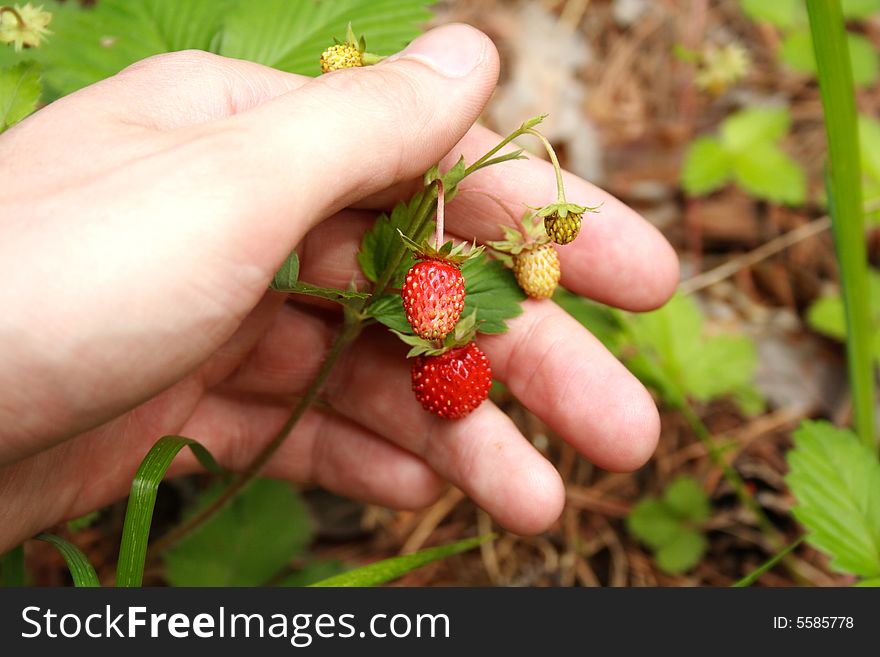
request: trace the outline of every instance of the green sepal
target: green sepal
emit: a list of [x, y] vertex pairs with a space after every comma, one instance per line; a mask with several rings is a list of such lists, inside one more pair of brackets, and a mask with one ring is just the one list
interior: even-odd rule
[[476, 246], [475, 242], [470, 245], [471, 247], [466, 254], [464, 250], [468, 243], [464, 242], [454, 245], [452, 241], [447, 241], [438, 249], [425, 240], [419, 244], [414, 241], [398, 229], [399, 235], [405, 246], [414, 253], [417, 258], [428, 259], [436, 259], [456, 265], [459, 265], [480, 255], [485, 250], [485, 246]]
[[443, 341], [442, 345], [438, 345], [438, 341], [430, 341], [418, 336], [403, 333], [394, 329], [389, 329], [411, 348], [407, 355], [407, 359], [422, 355], [429, 356], [437, 356], [453, 349], [467, 345], [473, 340], [478, 330], [477, 312], [476, 309], [468, 315], [459, 320], [453, 332], [447, 335]]
[[487, 243], [490, 247], [500, 254], [513, 255], [518, 255], [524, 251], [533, 249], [550, 242], [542, 218], [527, 211], [521, 220], [522, 230], [506, 225], [499, 225], [504, 234], [504, 239], [499, 241], [491, 241]]
[[542, 217], [546, 217], [551, 215], [555, 215], [560, 218], [565, 218], [569, 213], [581, 215], [585, 212], [597, 212], [601, 206], [582, 206], [567, 202], [563, 203], [557, 202], [545, 206], [541, 208], [531, 208], [537, 210], [537, 216]]

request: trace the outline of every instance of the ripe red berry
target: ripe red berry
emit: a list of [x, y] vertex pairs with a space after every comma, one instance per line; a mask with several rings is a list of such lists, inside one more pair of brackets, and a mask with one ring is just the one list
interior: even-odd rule
[[407, 319], [418, 336], [427, 340], [441, 339], [452, 332], [463, 310], [465, 293], [464, 280], [458, 265], [443, 260], [430, 258], [422, 260], [413, 265], [407, 273], [401, 294]]
[[412, 385], [417, 399], [425, 409], [443, 418], [450, 419], [462, 418], [478, 407], [488, 396], [492, 381], [492, 373], [488, 359], [473, 341], [464, 346], [455, 348], [440, 355], [416, 357], [412, 365]]

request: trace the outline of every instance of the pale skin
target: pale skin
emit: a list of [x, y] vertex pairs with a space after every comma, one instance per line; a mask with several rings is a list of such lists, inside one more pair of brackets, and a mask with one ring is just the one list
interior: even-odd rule
[[[0, 137], [0, 453], [0, 553], [47, 527], [124, 497], [138, 464], [158, 436], [177, 433], [200, 440], [228, 468], [242, 470], [281, 425], [317, 370], [340, 323], [337, 310], [266, 291], [274, 272], [294, 246], [301, 252], [303, 281], [342, 288], [358, 273], [355, 256], [359, 239], [377, 213], [413, 191], [421, 174], [437, 161], [475, 160], [500, 138], [473, 124], [496, 86], [498, 57], [490, 40], [472, 28], [454, 24], [427, 33], [400, 56], [371, 68], [341, 71], [313, 80], [195, 51], [165, 55], [136, 64], [118, 75], [51, 104]], [[543, 531], [559, 517], [566, 496], [559, 474], [491, 401], [460, 421], [443, 421], [423, 411], [412, 395], [405, 346], [381, 327], [366, 331], [339, 362], [321, 394], [322, 404], [308, 412], [265, 469], [266, 476], [313, 483], [354, 498], [402, 509], [422, 508], [438, 498], [448, 481], [462, 489], [503, 527], [525, 535]], [[599, 467], [622, 472], [641, 467], [654, 451], [659, 432], [658, 412], [648, 392], [591, 334], [552, 303], [528, 301], [505, 335], [478, 338], [498, 379], [557, 434]], [[608, 193], [566, 173], [567, 198], [574, 203], [602, 206], [600, 214], [587, 216], [577, 241], [559, 249], [565, 286], [585, 296], [635, 312], [657, 308], [673, 293], [679, 274], [674, 251], [654, 228]], [[447, 210], [447, 231], [464, 240], [498, 239], [498, 223], [512, 223], [526, 203], [537, 206], [556, 200], [554, 170], [542, 160], [527, 160], [492, 167], [468, 178]], [[172, 475], [199, 471], [195, 458], [183, 452], [172, 467]]]

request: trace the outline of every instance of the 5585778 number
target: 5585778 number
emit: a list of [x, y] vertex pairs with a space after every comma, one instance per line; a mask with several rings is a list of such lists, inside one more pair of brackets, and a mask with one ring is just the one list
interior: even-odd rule
[[852, 629], [854, 626], [854, 618], [847, 616], [799, 616], [795, 617], [775, 616], [773, 619], [773, 625], [774, 629]]

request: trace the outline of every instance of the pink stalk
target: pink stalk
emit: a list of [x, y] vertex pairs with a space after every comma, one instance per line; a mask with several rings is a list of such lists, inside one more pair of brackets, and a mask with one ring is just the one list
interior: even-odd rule
[[445, 196], [443, 184], [441, 180], [437, 180], [437, 191], [438, 195], [437, 204], [436, 223], [435, 246], [438, 252], [443, 243], [444, 233], [444, 223], [445, 219], [444, 215], [445, 209]]

